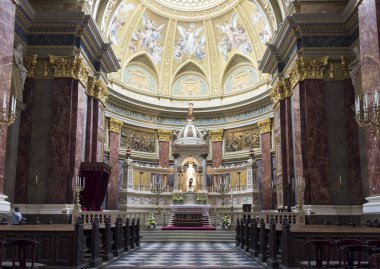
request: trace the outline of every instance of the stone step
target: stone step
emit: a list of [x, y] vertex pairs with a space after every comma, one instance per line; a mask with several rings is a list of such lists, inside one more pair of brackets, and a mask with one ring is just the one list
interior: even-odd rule
[[205, 231], [163, 231], [158, 228], [155, 230], [141, 230], [142, 242], [235, 242], [235, 232], [227, 230]]

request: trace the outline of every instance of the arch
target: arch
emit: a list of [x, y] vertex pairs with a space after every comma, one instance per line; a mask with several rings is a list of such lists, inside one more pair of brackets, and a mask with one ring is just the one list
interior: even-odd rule
[[198, 73], [204, 77], [205, 79], [206, 77], [206, 73], [197, 63], [190, 59], [180, 65], [177, 72], [175, 72], [174, 78], [176, 78], [183, 74], [184, 73], [189, 72]]
[[193, 156], [184, 156], [179, 162], [180, 166], [183, 166], [190, 162], [191, 162], [195, 163], [197, 167], [201, 167], [202, 166], [201, 162], [197, 157]]
[[227, 64], [223, 73], [223, 82], [224, 84], [225, 77], [237, 66], [243, 64], [241, 63], [246, 64], [254, 66], [256, 68], [253, 64], [251, 60], [250, 60], [244, 55], [238, 52], [235, 52], [232, 57], [231, 57], [227, 63]]
[[152, 72], [152, 74], [156, 77], [157, 83], [158, 81], [158, 72], [153, 62], [149, 56], [145, 51], [141, 51], [128, 60], [126, 66], [131, 64], [133, 63], [137, 64], [142, 65]]

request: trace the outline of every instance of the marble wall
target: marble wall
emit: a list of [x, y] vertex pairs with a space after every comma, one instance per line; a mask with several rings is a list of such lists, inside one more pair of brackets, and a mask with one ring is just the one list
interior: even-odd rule
[[268, 132], [261, 135], [261, 139], [262, 161], [262, 166], [263, 170], [262, 179], [261, 189], [262, 193], [262, 209], [264, 210], [268, 210], [272, 209], [273, 205], [272, 188], [272, 181], [271, 174], [272, 170], [271, 149], [271, 134], [272, 133]]

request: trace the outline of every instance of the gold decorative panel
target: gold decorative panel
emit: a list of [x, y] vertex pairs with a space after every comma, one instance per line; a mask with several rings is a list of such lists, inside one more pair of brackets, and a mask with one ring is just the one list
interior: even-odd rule
[[260, 147], [260, 136], [259, 129], [256, 127], [244, 130], [234, 130], [226, 131], [225, 136], [225, 151], [228, 152], [233, 152], [245, 150], [249, 150], [251, 147], [258, 148]]
[[121, 138], [120, 147], [125, 149], [129, 148], [135, 151], [154, 153], [156, 149], [156, 135], [154, 132], [150, 132], [141, 130], [133, 129], [127, 127], [123, 127], [121, 133]]

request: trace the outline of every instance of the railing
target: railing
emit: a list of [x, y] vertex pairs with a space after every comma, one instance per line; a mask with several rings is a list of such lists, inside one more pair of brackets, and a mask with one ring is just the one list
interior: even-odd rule
[[[247, 192], [247, 187], [245, 186], [237, 186], [221, 188], [220, 186], [211, 186], [213, 187], [208, 187], [206, 188], [209, 193], [220, 193], [231, 194], [231, 189], [233, 193]], [[131, 187], [133, 188], [128, 191], [141, 192], [152, 192], [154, 193], [153, 189], [154, 189], [152, 186], [134, 185]], [[173, 192], [174, 188], [170, 186], [160, 186], [163, 190], [163, 192]], [[179, 184], [178, 189], [179, 190], [185, 191], [185, 190], [184, 186], [180, 185]]]

